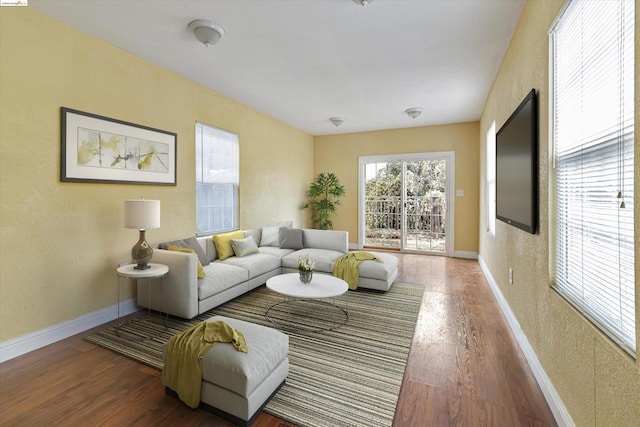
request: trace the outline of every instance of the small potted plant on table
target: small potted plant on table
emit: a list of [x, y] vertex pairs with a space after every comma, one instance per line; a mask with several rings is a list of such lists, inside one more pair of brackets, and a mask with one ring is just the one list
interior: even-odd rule
[[313, 260], [307, 253], [306, 255], [302, 256], [297, 259], [297, 263], [299, 272], [300, 280], [302, 283], [307, 284], [311, 282], [313, 274], [313, 270], [315, 266], [315, 262]]

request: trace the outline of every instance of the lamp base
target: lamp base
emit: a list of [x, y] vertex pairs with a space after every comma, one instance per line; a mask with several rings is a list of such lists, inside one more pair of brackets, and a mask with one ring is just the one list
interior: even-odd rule
[[136, 265], [133, 269], [140, 270], [145, 270], [150, 268], [149, 261], [150, 263], [153, 253], [153, 249], [148, 243], [145, 238], [145, 230], [141, 228], [139, 239], [137, 243], [133, 247], [131, 251], [131, 255], [133, 260]]

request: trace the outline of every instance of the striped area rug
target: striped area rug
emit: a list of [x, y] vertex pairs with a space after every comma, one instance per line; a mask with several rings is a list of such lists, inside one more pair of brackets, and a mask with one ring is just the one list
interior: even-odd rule
[[[334, 305], [311, 303], [279, 304], [270, 311], [270, 319], [290, 327], [277, 327], [290, 336], [290, 372], [285, 385], [264, 408], [266, 412], [301, 426], [391, 426], [424, 289], [416, 285], [396, 284], [386, 293], [363, 290], [352, 291], [331, 301]], [[189, 321], [173, 318], [169, 318], [167, 331], [157, 322], [157, 318], [150, 320], [143, 315], [137, 317], [121, 326], [119, 337], [113, 326], [86, 337], [88, 341], [112, 350], [157, 369], [162, 369], [162, 346], [172, 335], [216, 314], [274, 327], [265, 316], [266, 309], [282, 301], [282, 297], [262, 286]], [[307, 330], [335, 328], [329, 331], [311, 332]], [[348, 315], [346, 322], [344, 312], [339, 308], [346, 308]], [[137, 340], [151, 334], [153, 339]]]

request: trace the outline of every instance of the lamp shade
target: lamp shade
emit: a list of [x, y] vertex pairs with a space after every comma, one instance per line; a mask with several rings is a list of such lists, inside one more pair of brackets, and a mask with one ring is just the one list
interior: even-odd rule
[[140, 229], [152, 229], [160, 227], [160, 200], [134, 199], [136, 200], [125, 200], [124, 211], [124, 224], [125, 228], [142, 230]]

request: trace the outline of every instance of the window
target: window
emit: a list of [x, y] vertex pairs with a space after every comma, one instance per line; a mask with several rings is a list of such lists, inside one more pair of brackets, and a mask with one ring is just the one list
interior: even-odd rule
[[239, 139], [237, 134], [232, 133], [200, 123], [196, 123], [196, 231], [197, 235], [203, 235], [238, 229], [238, 202], [239, 166]]
[[486, 135], [486, 197], [487, 230], [491, 235], [495, 235], [496, 213], [496, 142], [495, 121], [493, 121]]
[[551, 31], [551, 60], [553, 164], [553, 241], [551, 263], [553, 271], [553, 287], [597, 326], [629, 353], [636, 355], [634, 252], [634, 0], [583, 1], [572, 0], [561, 14]]

